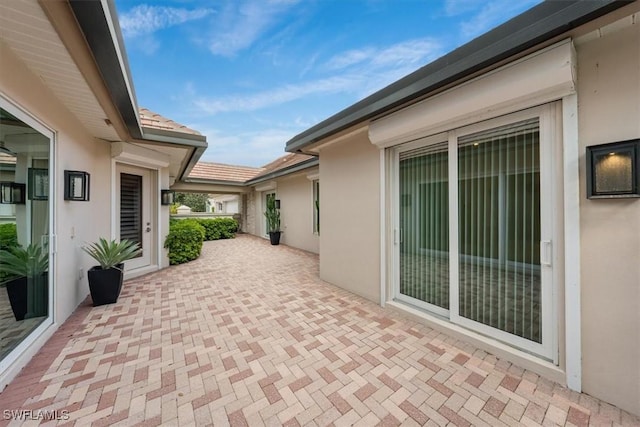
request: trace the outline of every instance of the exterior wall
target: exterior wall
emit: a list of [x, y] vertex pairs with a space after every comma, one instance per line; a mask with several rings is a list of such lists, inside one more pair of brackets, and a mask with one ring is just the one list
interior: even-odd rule
[[317, 173], [317, 169], [311, 169], [292, 177], [283, 178], [277, 181], [276, 196], [281, 202], [281, 228], [283, 232], [281, 236], [281, 243], [297, 248], [316, 253], [319, 253], [319, 236], [313, 232], [313, 192], [312, 181], [305, 176], [310, 173]]
[[[281, 229], [282, 233], [280, 242], [289, 246], [319, 254], [319, 236], [313, 232], [313, 190], [312, 181], [306, 177], [310, 174], [317, 174], [318, 168], [310, 168], [295, 174], [289, 175], [275, 179], [275, 188], [264, 191], [269, 193], [276, 192], [276, 198], [281, 201]], [[260, 237], [264, 237], [264, 207], [262, 202], [263, 192], [254, 190], [247, 194], [247, 232]]]
[[366, 133], [360, 133], [352, 138], [338, 144], [330, 145], [320, 151], [320, 221], [321, 225], [320, 244], [320, 275], [322, 279], [378, 303], [380, 299], [380, 232], [381, 228], [380, 213], [380, 151], [369, 142]]
[[242, 230], [243, 232], [256, 235], [256, 205], [255, 200], [256, 196], [256, 192], [252, 191], [243, 195], [243, 210], [242, 214], [243, 218], [243, 224], [244, 226]]
[[[0, 56], [2, 63], [0, 70], [0, 91], [16, 104], [56, 133], [55, 149], [50, 178], [56, 189], [56, 199], [50, 201], [55, 217], [56, 225], [52, 234], [56, 235], [57, 249], [52, 266], [55, 274], [54, 297], [55, 305], [53, 313], [55, 324], [32, 345], [31, 352], [35, 351], [53, 331], [60, 324], [67, 318], [88, 294], [86, 271], [92, 264], [92, 260], [81, 251], [81, 246], [102, 236], [110, 237], [111, 170], [110, 147], [108, 143], [96, 140], [85, 130], [83, 126], [59, 101], [37, 76], [28, 69], [5, 44], [0, 41]], [[72, 202], [63, 200], [64, 169], [88, 171], [91, 175], [91, 202]], [[15, 374], [20, 367], [15, 364], [6, 372], [5, 378]]]
[[578, 70], [579, 133], [582, 158], [580, 166], [581, 204], [581, 279], [583, 379], [583, 391], [636, 414], [640, 414], [640, 271], [640, 199], [586, 200], [584, 155], [586, 146], [629, 139], [640, 138], [640, 28], [636, 24], [613, 33], [606, 33], [600, 38], [577, 45], [579, 65]]

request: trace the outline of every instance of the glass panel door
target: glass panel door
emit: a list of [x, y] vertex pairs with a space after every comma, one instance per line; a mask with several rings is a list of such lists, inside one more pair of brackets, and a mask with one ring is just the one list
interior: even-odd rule
[[447, 142], [400, 153], [399, 180], [400, 271], [399, 298], [411, 303], [425, 306], [432, 311], [441, 313], [449, 309], [449, 228], [448, 165]]
[[540, 207], [540, 155], [538, 118], [463, 137], [458, 140], [459, 287], [459, 315], [534, 342], [541, 343]]
[[552, 289], [554, 275], [551, 263], [553, 256], [552, 246], [554, 183], [558, 172], [553, 169], [553, 109], [547, 106], [459, 129], [426, 139], [422, 145], [416, 141], [394, 149], [395, 175], [394, 242], [396, 246], [394, 269], [396, 282], [393, 294], [395, 299], [450, 319], [450, 321], [530, 352], [554, 360], [554, 323]]

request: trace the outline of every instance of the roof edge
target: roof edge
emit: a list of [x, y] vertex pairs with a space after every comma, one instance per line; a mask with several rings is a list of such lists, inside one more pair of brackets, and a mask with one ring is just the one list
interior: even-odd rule
[[296, 172], [316, 166], [319, 164], [319, 157], [314, 157], [304, 161], [288, 167], [286, 168], [280, 169], [270, 173], [245, 181], [245, 185], [249, 186], [273, 179]]
[[528, 10], [417, 70], [328, 118], [287, 141], [284, 149], [289, 152], [301, 152], [304, 148], [357, 124], [370, 119], [402, 105], [464, 79], [491, 66], [550, 40], [633, 2], [635, 0], [618, 0], [584, 1], [575, 0], [559, 2], [546, 1]]
[[143, 134], [138, 113], [136, 98], [121, 30], [118, 22], [116, 9], [112, 0], [91, 1], [81, 0], [67, 0], [74, 15], [92, 53], [98, 69], [124, 124], [132, 138], [143, 139]]

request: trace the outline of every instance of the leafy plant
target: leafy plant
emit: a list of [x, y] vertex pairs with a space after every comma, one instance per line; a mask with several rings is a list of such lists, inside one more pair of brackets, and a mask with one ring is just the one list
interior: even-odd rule
[[5, 250], [13, 248], [19, 246], [18, 242], [17, 233], [17, 228], [15, 223], [7, 223], [3, 224], [0, 224], [0, 249]]
[[12, 276], [33, 278], [42, 275], [48, 268], [49, 256], [48, 251], [44, 250], [40, 245], [30, 244], [26, 249], [19, 247], [12, 248], [8, 250], [0, 250], [0, 269], [2, 272]]
[[82, 248], [84, 251], [97, 261], [102, 269], [109, 269], [117, 266], [127, 260], [134, 258], [140, 254], [141, 250], [138, 243], [125, 239], [119, 242], [115, 240], [107, 240], [104, 238], [99, 238], [98, 242], [96, 242]]
[[181, 193], [177, 192], [179, 193], [175, 193], [175, 199], [176, 203], [188, 206], [192, 209], [192, 212], [207, 212], [206, 205], [208, 201], [208, 194], [196, 193]]
[[169, 250], [169, 260], [171, 265], [181, 264], [196, 259], [200, 256], [202, 246], [205, 235], [205, 228], [195, 220], [189, 219], [184, 219], [176, 222], [170, 225], [170, 229], [163, 246]]
[[213, 240], [234, 238], [238, 228], [238, 222], [232, 218], [204, 218], [196, 220], [204, 228], [205, 232], [204, 240], [209, 241]]
[[275, 197], [269, 196], [266, 201], [266, 209], [264, 213], [267, 220], [267, 228], [269, 233], [276, 232], [280, 232], [280, 211], [276, 208], [276, 204]]

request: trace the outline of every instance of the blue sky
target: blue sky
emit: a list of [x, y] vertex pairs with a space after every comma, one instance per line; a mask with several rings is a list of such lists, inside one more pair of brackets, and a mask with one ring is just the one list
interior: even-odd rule
[[538, 3], [539, 0], [226, 0], [208, 1], [116, 0], [117, 7], [139, 105], [193, 128], [207, 136], [209, 146], [201, 161], [260, 166], [283, 154], [285, 142], [293, 136], [415, 70]]

